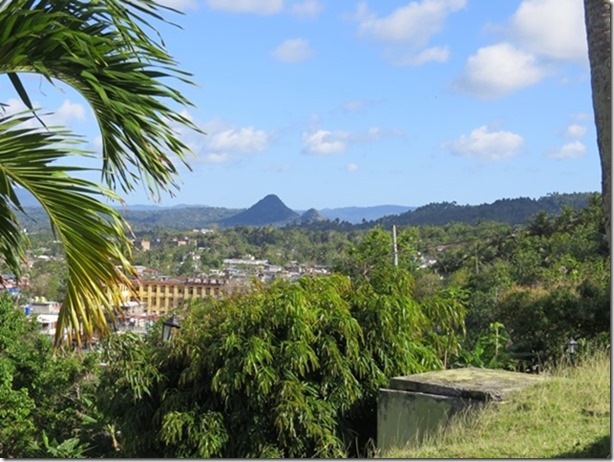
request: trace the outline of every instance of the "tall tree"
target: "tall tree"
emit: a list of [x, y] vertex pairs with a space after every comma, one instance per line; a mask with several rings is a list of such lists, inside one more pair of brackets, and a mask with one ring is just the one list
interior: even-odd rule
[[602, 191], [606, 233], [609, 244], [611, 248], [611, 154], [611, 55], [611, 0], [584, 0], [585, 19], [588, 43], [588, 49], [591, 72], [591, 83], [594, 114], [597, 132], [597, 139], [601, 162], [602, 176]]
[[[130, 276], [134, 274], [127, 223], [115, 209], [102, 201], [108, 199], [121, 200], [115, 189], [128, 193], [140, 184], [156, 199], [161, 191], [172, 192], [176, 186], [177, 162], [185, 164], [188, 148], [178, 137], [174, 125], [195, 128], [187, 118], [171, 106], [187, 107], [190, 103], [180, 92], [164, 83], [169, 78], [186, 82], [189, 76], [180, 70], [161, 44], [152, 39], [157, 33], [148, 20], [164, 20], [156, 0], [2, 0], [0, 4], [0, 74], [6, 74], [29, 111], [17, 114], [0, 115], [0, 255], [18, 275], [28, 239], [22, 233], [14, 211], [22, 208], [15, 191], [18, 186], [29, 190], [45, 209], [55, 232], [64, 247], [68, 269], [67, 294], [60, 312], [56, 343], [61, 343], [64, 327], [68, 328], [68, 338], [91, 337], [95, 331], [104, 334], [109, 331], [104, 315], [112, 319], [122, 284], [130, 286]], [[102, 139], [101, 174], [103, 185], [77, 178], [79, 168], [74, 168], [74, 155], [90, 155], [76, 146], [81, 140], [67, 130], [43, 125], [19, 77], [20, 73], [38, 73], [52, 83], [61, 81], [71, 86], [83, 96], [93, 109]]]

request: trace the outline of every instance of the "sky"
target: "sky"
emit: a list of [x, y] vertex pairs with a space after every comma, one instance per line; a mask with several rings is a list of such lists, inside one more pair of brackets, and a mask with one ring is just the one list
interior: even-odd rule
[[[195, 86], [176, 84], [195, 106], [181, 109], [207, 134], [182, 133], [183, 140], [192, 148], [191, 171], [180, 167], [180, 189], [172, 197], [164, 194], [157, 205], [193, 204], [246, 209], [267, 194], [277, 194], [288, 207], [298, 210], [391, 204], [413, 206], [446, 201], [474, 205], [505, 198], [528, 197], [537, 198], [552, 193], [600, 191], [600, 168], [593, 114], [582, 0], [163, 0], [185, 14], [164, 14], [181, 28], [159, 25], [166, 47], [182, 69], [192, 73]], [[85, 101], [69, 88], [51, 86], [38, 77], [27, 77], [31, 98], [38, 106], [53, 112], [54, 121], [67, 125], [87, 138], [90, 149], [100, 151], [100, 138], [95, 119]], [[20, 105], [7, 79], [0, 82], [0, 99], [14, 109]], [[141, 188], [124, 199], [127, 204], [155, 204]]]

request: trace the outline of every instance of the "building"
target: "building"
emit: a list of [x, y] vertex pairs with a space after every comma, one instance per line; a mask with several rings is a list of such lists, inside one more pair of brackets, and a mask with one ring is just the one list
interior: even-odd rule
[[36, 297], [32, 300], [30, 300], [28, 304], [23, 307], [25, 314], [29, 317], [34, 317], [39, 325], [39, 332], [42, 334], [47, 336], [52, 339], [55, 337], [56, 330], [61, 304], [56, 301], [49, 301], [42, 297]]
[[209, 297], [221, 297], [225, 291], [227, 280], [223, 279], [201, 278], [165, 278], [160, 280], [137, 280], [134, 285], [140, 300], [145, 306], [148, 315], [154, 314], [159, 315], [167, 313], [176, 309], [185, 302], [196, 299], [201, 299]]

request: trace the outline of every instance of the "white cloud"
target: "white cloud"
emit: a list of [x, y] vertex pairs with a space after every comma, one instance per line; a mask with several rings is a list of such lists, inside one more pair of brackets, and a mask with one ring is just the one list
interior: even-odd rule
[[[44, 121], [47, 126], [66, 126], [70, 121], [77, 120], [86, 120], [86, 111], [84, 106], [78, 103], [74, 103], [67, 99], [65, 99], [60, 107], [51, 113], [40, 110], [36, 110], [36, 114]], [[29, 110], [21, 100], [10, 98], [2, 108], [2, 112], [7, 115]], [[26, 126], [32, 127], [41, 125], [34, 119], [27, 122]], [[33, 102], [34, 109], [40, 108], [39, 102]]]
[[[16, 114], [24, 111], [28, 111], [28, 109], [22, 101], [14, 98], [11, 98], [0, 106], [0, 115], [4, 117]], [[40, 123], [36, 119], [32, 118], [25, 123], [20, 125], [21, 127], [32, 128], [36, 126], [40, 127]], [[38, 103], [33, 103], [34, 108], [38, 107]]]
[[333, 131], [318, 129], [303, 133], [303, 143], [302, 152], [306, 154], [319, 155], [324, 155], [339, 154], [345, 152], [351, 144], [355, 144], [375, 142], [385, 137], [393, 137], [402, 136], [401, 130], [392, 129], [388, 130], [377, 127], [372, 127], [364, 131], [351, 132], [341, 130]]
[[224, 153], [221, 154], [217, 153], [209, 153], [200, 159], [205, 163], [212, 164], [219, 164], [226, 163], [230, 160], [230, 156], [228, 154]]
[[418, 66], [430, 62], [438, 62], [442, 63], [447, 61], [449, 56], [449, 51], [448, 47], [433, 47], [424, 50], [418, 54], [405, 59], [398, 60], [396, 64], [404, 66]]
[[319, 1], [315, 0], [305, 0], [300, 2], [294, 3], [291, 10], [294, 15], [302, 18], [313, 19], [319, 15], [323, 8]]
[[[12, 115], [24, 111], [29, 110], [22, 101], [14, 98], [10, 98], [7, 102], [3, 103], [0, 107], [0, 113], [5, 116]], [[34, 106], [37, 107], [36, 103]]]
[[565, 133], [566, 135], [570, 137], [577, 138], [581, 137], [585, 135], [587, 130], [586, 126], [580, 125], [581, 124], [572, 123], [566, 128]]
[[207, 4], [210, 9], [230, 12], [235, 13], [248, 13], [264, 15], [270, 15], [278, 13], [282, 11], [284, 6], [284, 0], [207, 0]]
[[262, 152], [268, 147], [271, 135], [263, 130], [258, 130], [252, 127], [244, 128], [231, 128], [212, 134], [207, 144], [209, 149], [216, 152], [224, 152], [247, 153]]
[[570, 159], [580, 157], [584, 155], [586, 151], [586, 146], [582, 142], [578, 141], [574, 141], [566, 144], [557, 150], [549, 153], [549, 156], [556, 159]]
[[469, 135], [461, 135], [458, 139], [444, 144], [444, 147], [457, 154], [473, 156], [489, 160], [498, 160], [508, 158], [516, 155], [518, 151], [524, 143], [523, 137], [512, 132], [500, 131], [489, 131], [485, 125], [473, 130]]
[[237, 127], [229, 122], [218, 118], [214, 118], [205, 123], [195, 122], [207, 135], [201, 135], [192, 131], [179, 133], [183, 142], [187, 144], [202, 162], [213, 164], [229, 163], [236, 160], [242, 156], [264, 152], [270, 146], [274, 139], [274, 133], [252, 127]]
[[500, 43], [489, 47], [480, 48], [477, 53], [469, 57], [462, 74], [457, 83], [458, 88], [466, 92], [482, 98], [497, 98], [508, 94], [514, 91], [534, 84], [540, 81], [548, 72], [539, 65], [534, 55], [518, 49], [507, 43]]
[[587, 60], [587, 44], [583, 5], [583, 0], [524, 0], [513, 15], [510, 22], [510, 33], [527, 50], [544, 57], [557, 60]]
[[303, 146], [302, 151], [307, 154], [320, 155], [325, 155], [338, 154], [344, 152], [347, 148], [350, 135], [348, 132], [342, 131], [337, 131], [333, 132], [326, 130], [319, 129], [311, 133], [303, 133]]
[[431, 37], [441, 30], [448, 15], [465, 7], [467, 0], [423, 0], [419, 2], [414, 1], [398, 8], [389, 15], [384, 17], [379, 17], [368, 9], [366, 2], [361, 2], [358, 6], [356, 17], [359, 23], [359, 33], [364, 36], [378, 40], [392, 42], [408, 42], [417, 47], [425, 47]]
[[314, 50], [310, 46], [308, 41], [300, 38], [290, 39], [285, 41], [275, 49], [272, 53], [275, 58], [283, 62], [294, 63], [302, 62], [315, 54]]
[[357, 164], [353, 163], [348, 163], [346, 166], [346, 171], [349, 173], [354, 173], [358, 171], [359, 170], [359, 166]]
[[162, 5], [170, 7], [176, 10], [183, 11], [190, 9], [197, 9], [197, 0], [157, 0]]
[[363, 100], [353, 100], [343, 104], [341, 108], [343, 112], [350, 113], [356, 113], [364, 111], [367, 106], [366, 102]]
[[78, 103], [74, 103], [67, 99], [65, 99], [62, 104], [60, 108], [55, 111], [54, 116], [54, 122], [64, 125], [69, 121], [75, 119], [80, 120], [85, 120], [85, 110], [84, 106]]

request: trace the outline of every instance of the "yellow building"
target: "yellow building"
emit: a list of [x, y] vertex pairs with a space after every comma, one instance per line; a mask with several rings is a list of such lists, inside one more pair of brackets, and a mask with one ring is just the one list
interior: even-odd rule
[[224, 287], [227, 281], [222, 279], [194, 278], [176, 278], [178, 279], [154, 280], [137, 280], [134, 285], [140, 300], [146, 307], [147, 314], [161, 315], [178, 308], [183, 303], [195, 299], [200, 299], [208, 297], [220, 297], [224, 292]]

